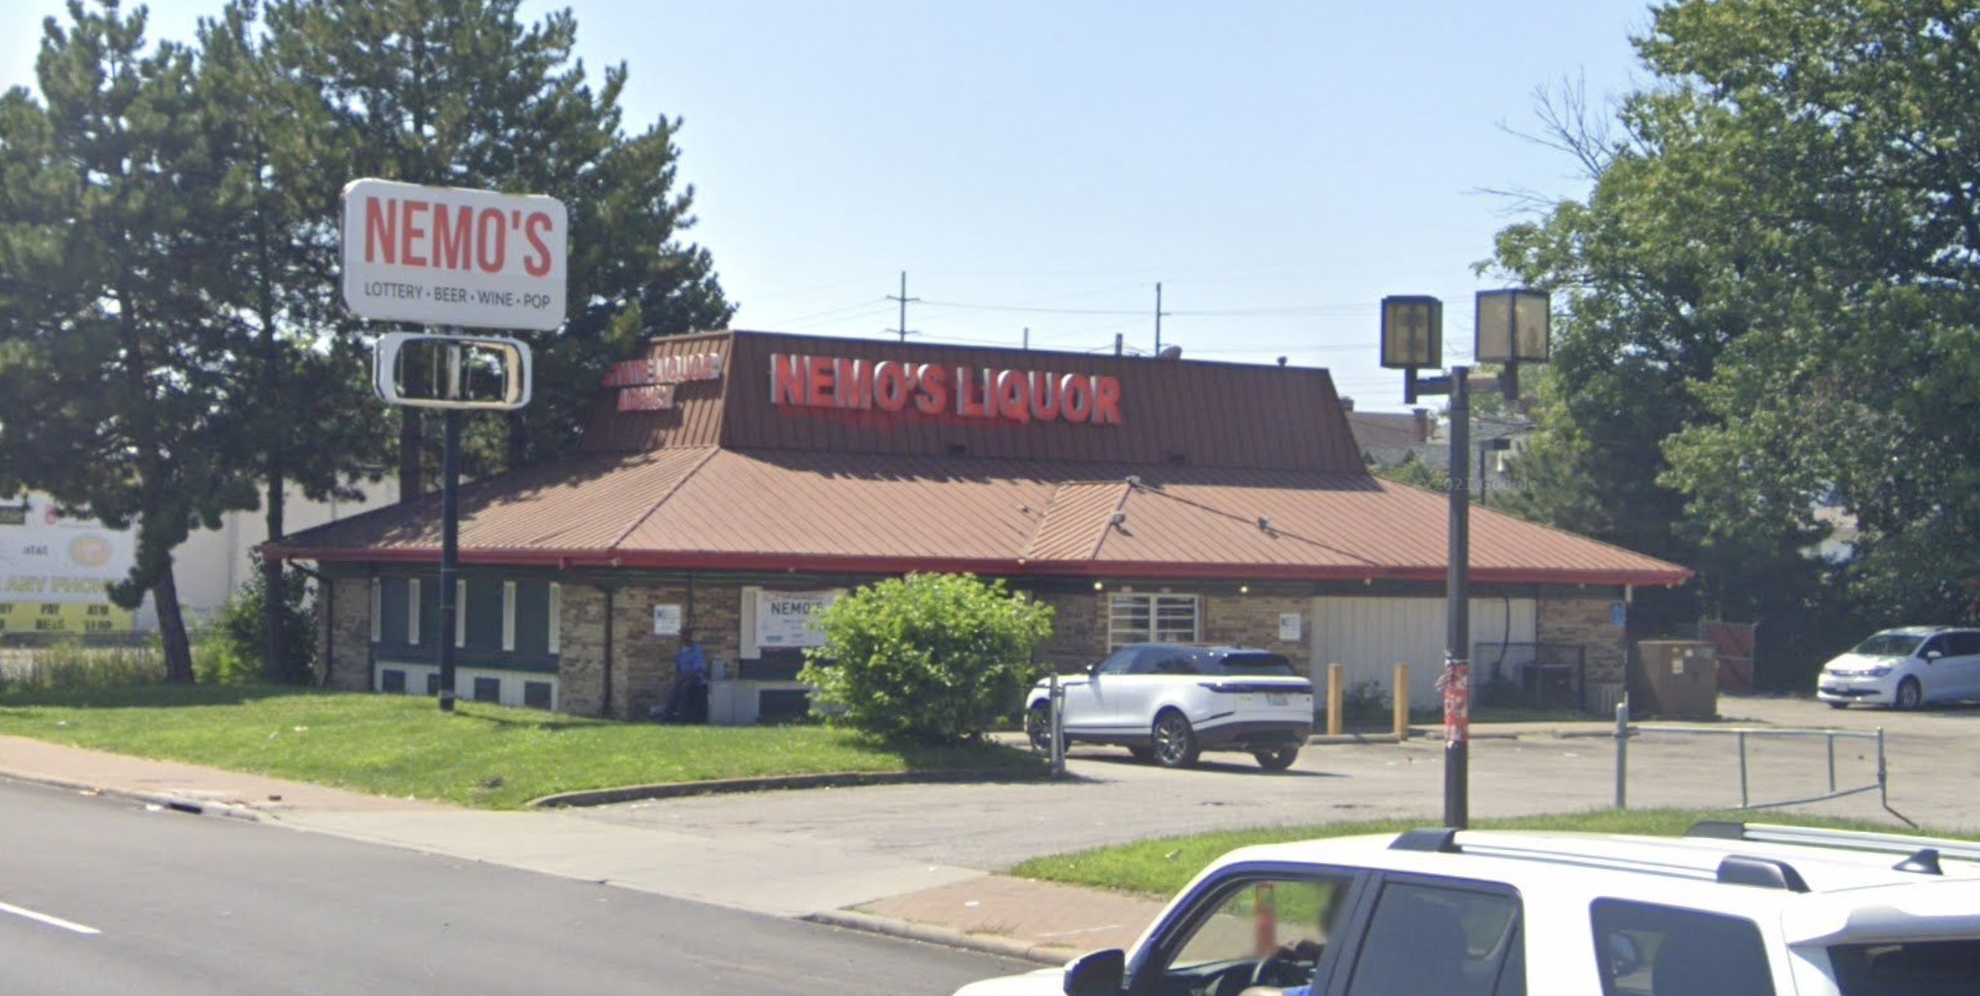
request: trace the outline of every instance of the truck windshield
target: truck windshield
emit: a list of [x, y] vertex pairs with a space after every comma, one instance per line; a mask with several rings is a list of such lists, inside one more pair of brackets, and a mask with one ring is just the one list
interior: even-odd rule
[[1224, 656], [1217, 670], [1223, 675], [1240, 676], [1281, 676], [1294, 677], [1299, 676], [1290, 661], [1282, 655], [1267, 653], [1232, 653]]
[[1865, 656], [1904, 658], [1911, 655], [1923, 638], [1919, 636], [1894, 633], [1879, 633], [1862, 642], [1853, 649], [1853, 653]]
[[1829, 950], [1841, 996], [1948, 996], [1980, 992], [1980, 940], [1967, 939], [1892, 943], [1851, 944], [1832, 946]]

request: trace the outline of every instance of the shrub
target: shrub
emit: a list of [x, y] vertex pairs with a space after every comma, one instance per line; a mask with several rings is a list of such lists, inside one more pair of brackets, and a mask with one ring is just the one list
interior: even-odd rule
[[1002, 581], [986, 582], [970, 575], [914, 574], [865, 586], [836, 601], [817, 617], [827, 645], [810, 650], [799, 680], [815, 686], [814, 707], [832, 721], [888, 740], [930, 744], [952, 744], [977, 740], [1037, 676], [1031, 653], [1051, 632], [1052, 609], [1007, 589]]
[[263, 604], [266, 586], [263, 575], [257, 571], [215, 614], [206, 648], [195, 656], [195, 677], [200, 683], [239, 684], [271, 680], [295, 684], [306, 683], [313, 672], [316, 647], [309, 611], [307, 581], [302, 575], [285, 571], [282, 613], [285, 658], [273, 671], [265, 667], [267, 632]]
[[159, 683], [165, 678], [162, 655], [149, 645], [129, 646], [113, 645], [89, 646], [77, 641], [63, 641], [40, 647], [0, 650], [0, 691], [76, 691]]

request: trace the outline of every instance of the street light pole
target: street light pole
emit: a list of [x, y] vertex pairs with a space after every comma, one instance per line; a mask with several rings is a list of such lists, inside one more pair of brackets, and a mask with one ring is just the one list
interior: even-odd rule
[[1445, 751], [1444, 826], [1460, 829], [1468, 827], [1468, 718], [1471, 694], [1469, 675], [1468, 558], [1469, 487], [1467, 480], [1469, 437], [1468, 367], [1452, 367], [1449, 382], [1450, 407], [1448, 571], [1447, 576], [1447, 644], [1444, 672], [1437, 684], [1443, 694]]
[[[1450, 398], [1449, 502], [1446, 665], [1436, 684], [1443, 698], [1445, 746], [1444, 824], [1453, 829], [1468, 828], [1468, 729], [1471, 698], [1469, 604], [1469, 454], [1470, 442], [1469, 367], [1455, 366], [1447, 375], [1419, 376], [1420, 370], [1441, 368], [1442, 304], [1437, 298], [1421, 295], [1395, 295], [1382, 299], [1381, 366], [1404, 371], [1404, 402], [1414, 405], [1417, 395], [1447, 394]], [[1505, 365], [1496, 388], [1510, 400], [1518, 397], [1518, 368], [1521, 363], [1544, 363], [1548, 361], [1550, 336], [1548, 299], [1544, 293], [1521, 289], [1478, 292], [1474, 328], [1476, 361]]]

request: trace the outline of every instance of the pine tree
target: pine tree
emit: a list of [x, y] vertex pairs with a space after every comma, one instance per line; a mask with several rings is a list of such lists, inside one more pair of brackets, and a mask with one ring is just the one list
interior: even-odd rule
[[[276, 0], [267, 6], [268, 53], [282, 75], [318, 85], [326, 124], [316, 168], [343, 181], [369, 176], [406, 182], [549, 194], [565, 202], [572, 218], [568, 323], [553, 333], [514, 333], [530, 341], [537, 358], [532, 407], [508, 416], [498, 444], [470, 448], [501, 456], [469, 468], [485, 474], [561, 454], [572, 447], [605, 366], [632, 353], [646, 337], [722, 326], [730, 315], [706, 252], [676, 239], [691, 223], [691, 190], [676, 191], [674, 132], [680, 122], [662, 120], [636, 136], [624, 134], [618, 103], [626, 77], [624, 66], [610, 68], [597, 91], [572, 55], [578, 23], [567, 10], [526, 26], [517, 16], [518, 0]], [[398, 471], [402, 501], [422, 494], [423, 425], [417, 408], [400, 412]]]
[[61, 503], [117, 527], [137, 526], [137, 550], [132, 572], [109, 592], [116, 604], [134, 609], [149, 591], [158, 613], [169, 681], [192, 681], [190, 648], [176, 593], [173, 552], [194, 527], [217, 527], [224, 511], [254, 506], [254, 489], [236, 450], [244, 413], [228, 405], [229, 370], [240, 343], [231, 324], [216, 319], [204, 296], [223, 261], [210, 251], [214, 229], [224, 222], [212, 208], [226, 164], [211, 157], [194, 88], [195, 56], [184, 46], [146, 43], [144, 12], [126, 15], [112, 4], [93, 12], [72, 1], [66, 27], [49, 18], [37, 66], [40, 101], [19, 88], [0, 98], [0, 392], [17, 415], [0, 425], [0, 485], [25, 485], [48, 491]]

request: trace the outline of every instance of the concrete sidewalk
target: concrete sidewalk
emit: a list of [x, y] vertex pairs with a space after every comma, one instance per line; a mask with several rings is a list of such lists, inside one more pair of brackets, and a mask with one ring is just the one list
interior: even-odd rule
[[789, 834], [702, 834], [592, 819], [567, 811], [490, 812], [410, 799], [397, 799], [186, 764], [120, 755], [0, 735], [0, 777], [127, 799], [193, 813], [228, 815], [285, 827], [627, 888], [771, 915], [799, 917], [1040, 961], [1062, 960], [1072, 949], [1130, 943], [1161, 905], [1102, 892], [989, 875], [982, 870], [930, 863], [900, 855], [854, 851], [835, 840], [795, 847]]
[[[1441, 794], [1443, 745], [1430, 736], [1392, 745], [1342, 745], [1307, 750], [1288, 773], [1262, 773], [1248, 758], [1220, 756], [1180, 773], [1142, 764], [1113, 749], [1077, 750], [1071, 780], [974, 785], [901, 785], [715, 796], [547, 812], [489, 812], [0, 737], [0, 775], [196, 810], [246, 816], [278, 825], [788, 917], [806, 917], [1037, 960], [1132, 942], [1160, 908], [1156, 901], [989, 874], [1031, 857], [1166, 835], [1389, 818], [1434, 820]], [[1980, 739], [1980, 709], [1913, 713], [1832, 712], [1815, 702], [1755, 698], [1727, 701], [1719, 728], [1746, 724], [1801, 727], [1829, 724], [1863, 732], [1891, 725], [1892, 804], [1926, 825], [1949, 830], [1980, 825], [1980, 808], [1971, 805], [1972, 745]], [[1499, 724], [1477, 730], [1471, 758], [1472, 815], [1477, 818], [1608, 808], [1615, 778], [1612, 722]], [[1637, 806], [1727, 806], [1738, 802], [1740, 775], [1727, 737], [1652, 736], [1631, 744], [1630, 802]], [[1757, 799], [1817, 795], [1827, 774], [1823, 743], [1818, 741], [1756, 743], [1750, 771]], [[1859, 740], [1835, 751], [1844, 785], [1874, 776], [1875, 752]], [[1889, 821], [1873, 793], [1796, 809]]]

